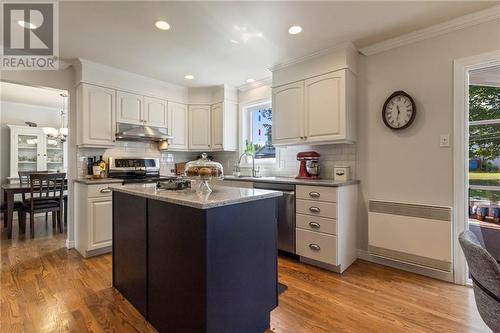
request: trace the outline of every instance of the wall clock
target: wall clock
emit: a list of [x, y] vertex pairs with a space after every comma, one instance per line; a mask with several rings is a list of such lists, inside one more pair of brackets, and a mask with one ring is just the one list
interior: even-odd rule
[[415, 118], [416, 114], [416, 107], [414, 101], [410, 95], [403, 91], [397, 91], [390, 95], [384, 104], [382, 112], [382, 117], [385, 125], [391, 129], [396, 130], [400, 130], [409, 127], [413, 122]]

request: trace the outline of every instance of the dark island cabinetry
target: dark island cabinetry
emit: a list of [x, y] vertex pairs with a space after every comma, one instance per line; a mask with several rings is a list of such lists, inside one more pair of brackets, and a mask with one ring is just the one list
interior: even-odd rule
[[249, 333], [265, 332], [269, 327], [270, 313], [277, 305], [277, 230], [275, 197], [207, 209], [200, 209], [114, 191], [113, 198], [113, 247], [114, 251], [113, 284], [147, 319], [160, 332], [201, 332], [220, 333], [228, 332]]

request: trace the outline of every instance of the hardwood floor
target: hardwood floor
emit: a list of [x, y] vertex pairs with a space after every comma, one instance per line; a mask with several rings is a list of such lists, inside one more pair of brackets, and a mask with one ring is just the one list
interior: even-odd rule
[[[272, 312], [270, 333], [277, 332], [489, 332], [477, 313], [471, 289], [362, 261], [358, 261], [341, 276], [284, 258], [279, 259], [279, 280], [289, 288], [280, 298], [280, 306]], [[111, 255], [105, 255], [85, 260], [74, 250], [64, 249], [65, 234], [52, 235], [51, 223], [46, 227], [42, 220], [36, 223], [36, 239], [25, 239], [14, 234], [13, 240], [6, 240], [2, 230], [1, 249], [0, 332], [156, 332], [122, 296], [111, 287]]]

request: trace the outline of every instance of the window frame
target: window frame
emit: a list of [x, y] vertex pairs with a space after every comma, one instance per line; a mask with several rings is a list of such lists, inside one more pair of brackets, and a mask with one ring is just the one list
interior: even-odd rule
[[[251, 116], [250, 109], [260, 106], [272, 107], [272, 102], [271, 98], [264, 98], [240, 105], [240, 124], [239, 147], [239, 156], [244, 153], [245, 149], [245, 140], [251, 140], [252, 130], [252, 121]], [[276, 154], [274, 158], [255, 159], [255, 165], [264, 166], [262, 165], [279, 167], [279, 151], [278, 147], [275, 147]], [[252, 163], [247, 163], [246, 159], [242, 158], [240, 165], [245, 167], [252, 166]]]

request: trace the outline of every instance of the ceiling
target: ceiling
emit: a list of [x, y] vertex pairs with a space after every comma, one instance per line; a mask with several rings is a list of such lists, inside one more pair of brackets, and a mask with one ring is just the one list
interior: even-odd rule
[[0, 100], [9, 102], [26, 104], [61, 109], [63, 108], [63, 99], [60, 95], [63, 91], [52, 89], [35, 87], [22, 85], [6, 82], [0, 82]]
[[[99, 2], [70, 2], [60, 2], [60, 57], [72, 59], [78, 57], [170, 82], [190, 87], [216, 85], [225, 83], [235, 86], [243, 85], [248, 78], [260, 79], [271, 76], [268, 69], [274, 65], [347, 41], [353, 41], [358, 48], [451, 19], [498, 4], [494, 2], [473, 1], [469, 2], [408, 2], [378, 1], [328, 2], [128, 2], [121, 1]], [[159, 19], [165, 20], [172, 26], [169, 31], [160, 31], [152, 24]], [[292, 24], [300, 24], [304, 29], [301, 34], [292, 36], [286, 32]], [[183, 79], [186, 74], [194, 74], [195, 80]], [[243, 32], [249, 37], [245, 43], [242, 39]], [[232, 39], [240, 43], [235, 44]]]

